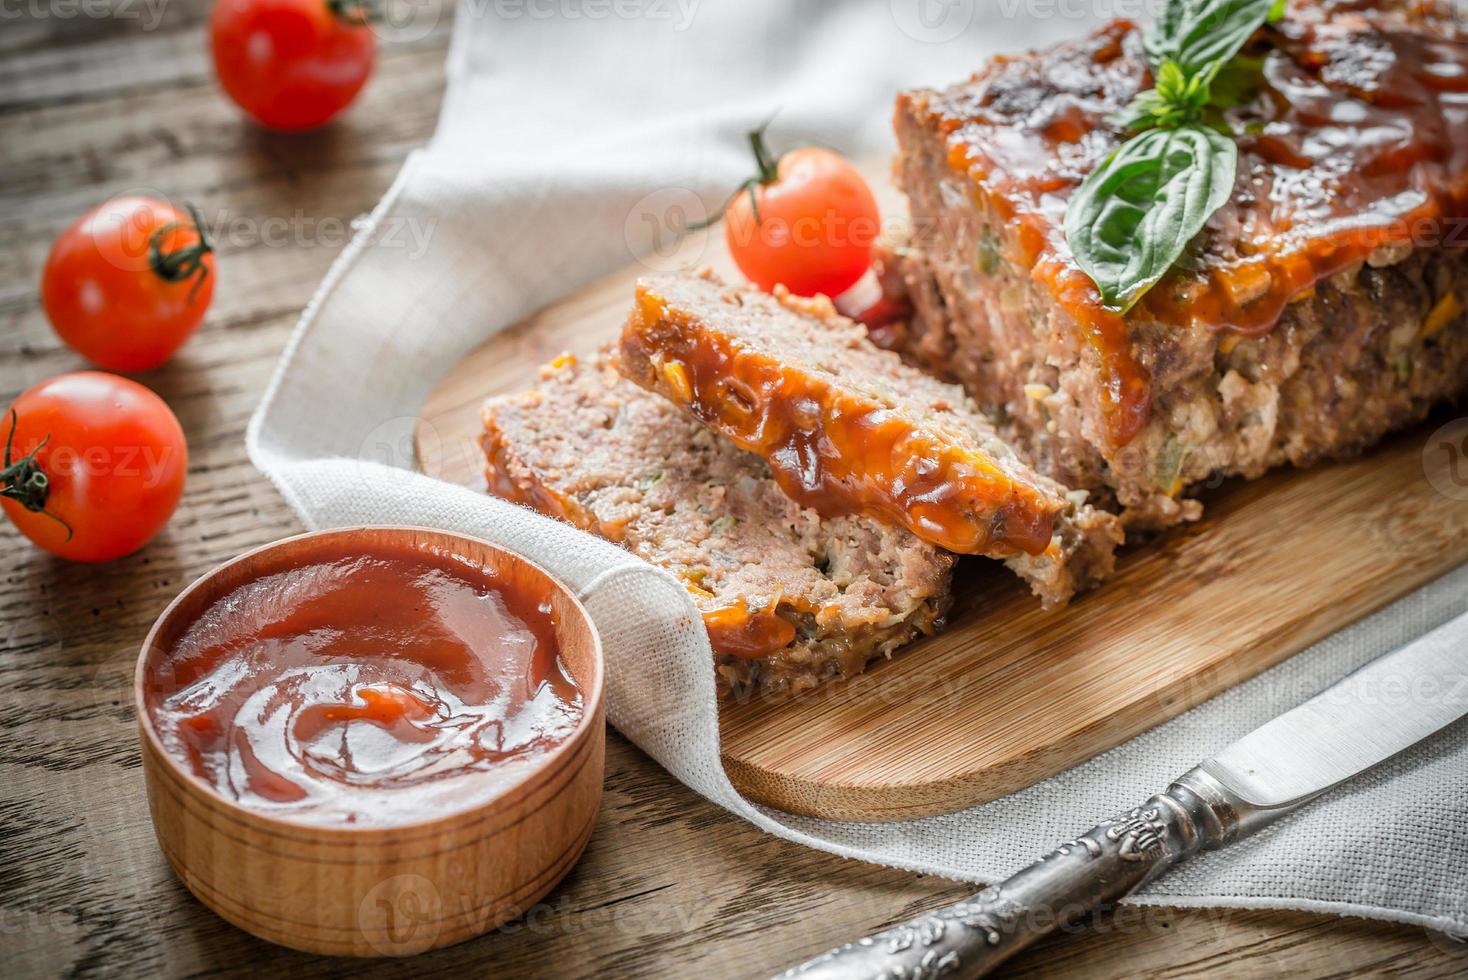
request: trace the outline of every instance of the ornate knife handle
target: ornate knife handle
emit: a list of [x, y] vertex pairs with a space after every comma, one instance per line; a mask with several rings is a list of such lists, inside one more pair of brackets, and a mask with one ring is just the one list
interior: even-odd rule
[[1102, 824], [1004, 881], [958, 903], [824, 953], [782, 974], [780, 979], [816, 980], [966, 978], [981, 976], [1048, 933], [1071, 924], [1096, 907], [1115, 902], [1165, 870], [1203, 848], [1219, 847], [1279, 816], [1278, 812], [1260, 812], [1241, 802], [1201, 769], [1195, 769], [1140, 807]]

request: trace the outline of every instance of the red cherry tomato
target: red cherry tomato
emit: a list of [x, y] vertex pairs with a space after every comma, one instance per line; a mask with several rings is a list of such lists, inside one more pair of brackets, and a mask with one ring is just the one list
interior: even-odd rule
[[759, 171], [730, 201], [725, 211], [725, 238], [732, 256], [742, 273], [766, 292], [780, 282], [796, 295], [809, 296], [822, 293], [834, 298], [858, 281], [870, 265], [873, 246], [881, 231], [878, 205], [865, 179], [845, 158], [825, 148], [801, 148], [773, 159], [764, 145], [762, 129], [749, 134]]
[[375, 38], [366, 20], [365, 4], [351, 0], [219, 0], [212, 12], [210, 26], [213, 59], [220, 82], [231, 98], [249, 115], [267, 127], [280, 130], [307, 130], [328, 122], [352, 102], [372, 72], [375, 54]]
[[26, 390], [14, 402], [3, 423], [8, 435], [0, 478], [0, 505], [14, 525], [35, 544], [59, 557], [86, 562], [106, 561], [131, 553], [152, 539], [170, 518], [180, 498], [187, 468], [187, 449], [183, 431], [169, 407], [155, 393], [131, 380], [100, 372], [85, 371], [60, 375]]
[[70, 346], [99, 365], [113, 371], [143, 371], [165, 362], [188, 338], [203, 319], [214, 289], [214, 255], [196, 213], [185, 214], [164, 201], [131, 196], [112, 199], [82, 217], [56, 240], [44, 266], [41, 288], [42, 304], [58, 335]]

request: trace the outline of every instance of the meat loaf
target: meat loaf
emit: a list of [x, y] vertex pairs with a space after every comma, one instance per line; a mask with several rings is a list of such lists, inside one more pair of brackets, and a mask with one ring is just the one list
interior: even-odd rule
[[999, 422], [1000, 431], [1056, 480], [1116, 497], [1130, 526], [1161, 526], [1198, 515], [1188, 488], [1229, 475], [1257, 476], [1270, 467], [1356, 452], [1461, 392], [1468, 381], [1468, 208], [1468, 126], [1459, 81], [1468, 75], [1468, 37], [1446, 10], [1429, 4], [1291, 1], [1283, 21], [1259, 31], [1244, 57], [1258, 68], [1254, 91], [1224, 116], [1241, 150], [1234, 192], [1172, 271], [1124, 315], [1106, 309], [1067, 248], [1062, 225], [1071, 192], [1126, 136], [1110, 121], [1151, 79], [1138, 26], [1118, 20], [1083, 39], [1036, 53], [996, 59], [969, 80], [943, 91], [911, 90], [896, 101], [897, 180], [910, 201], [914, 239], [906, 255], [906, 278], [917, 315], [901, 338], [904, 356], [961, 383]]
[[777, 487], [763, 461], [704, 429], [666, 402], [622, 380], [603, 358], [581, 364], [566, 356], [543, 370], [539, 385], [526, 393], [489, 399], [482, 411], [490, 490], [605, 537], [679, 577], [693, 595], [708, 628], [722, 694], [790, 695], [827, 679], [858, 674], [867, 662], [935, 629], [948, 606], [952, 556], [910, 534], [862, 517], [822, 518], [790, 501]]
[[1121, 535], [1116, 518], [1085, 505], [1084, 497], [1038, 474], [1006, 446], [960, 388], [928, 376], [873, 345], [862, 327], [837, 314], [828, 299], [807, 300], [725, 285], [708, 272], [641, 281], [620, 345], [621, 368], [631, 380], [670, 399], [709, 427], [768, 460], [779, 484], [793, 499], [824, 514], [861, 513], [897, 525], [949, 550], [1006, 559], [1048, 605], [1060, 603], [1110, 571]]

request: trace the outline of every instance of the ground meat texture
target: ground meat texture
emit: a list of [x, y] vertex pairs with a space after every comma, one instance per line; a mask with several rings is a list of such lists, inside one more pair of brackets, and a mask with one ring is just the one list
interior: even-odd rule
[[493, 492], [612, 540], [684, 581], [704, 617], [715, 653], [721, 696], [792, 695], [832, 678], [856, 675], [872, 660], [936, 629], [948, 605], [953, 556], [905, 532], [862, 517], [823, 518], [786, 498], [763, 462], [682, 415], [672, 405], [621, 379], [604, 357], [581, 364], [566, 356], [543, 370], [539, 384], [526, 393], [489, 399], [482, 411], [488, 483]]
[[1049, 606], [1062, 603], [1109, 572], [1122, 534], [1116, 518], [1085, 505], [1085, 497], [1035, 472], [998, 434], [961, 388], [926, 375], [873, 344], [862, 327], [837, 314], [825, 298], [809, 300], [726, 285], [706, 271], [641, 282], [620, 345], [621, 367], [631, 381], [661, 394], [711, 428], [769, 461], [780, 487], [795, 500], [826, 515], [861, 513], [900, 527], [950, 550], [1005, 559]]
[[1120, 505], [1129, 527], [1160, 527], [1199, 515], [1189, 489], [1232, 474], [1252, 477], [1284, 462], [1299, 465], [1359, 451], [1462, 392], [1468, 380], [1468, 221], [1468, 121], [1455, 88], [1437, 80], [1468, 75], [1468, 36], [1430, 4], [1293, 1], [1280, 25], [1262, 30], [1246, 53], [1263, 64], [1258, 92], [1229, 114], [1241, 149], [1234, 196], [1210, 221], [1175, 269], [1123, 317], [1097, 309], [1098, 296], [1070, 255], [1063, 236], [1064, 207], [1075, 186], [1125, 138], [1106, 121], [1150, 81], [1137, 26], [1119, 20], [1085, 38], [1031, 54], [997, 59], [970, 80], [945, 90], [905, 92], [897, 101], [898, 181], [912, 208], [913, 241], [901, 253], [914, 318], [898, 336], [903, 357], [961, 384], [996, 419], [999, 431], [1050, 476]]

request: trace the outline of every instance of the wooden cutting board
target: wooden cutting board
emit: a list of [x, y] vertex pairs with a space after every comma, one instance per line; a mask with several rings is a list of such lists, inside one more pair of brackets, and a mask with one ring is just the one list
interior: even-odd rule
[[[1224, 691], [1468, 560], [1468, 487], [1454, 498], [1434, 489], [1426, 470], [1437, 469], [1437, 486], [1448, 486], [1449, 454], [1428, 442], [1439, 422], [1390, 441], [1366, 459], [1225, 485], [1207, 497], [1204, 520], [1126, 549], [1111, 580], [1061, 610], [1045, 613], [1020, 582], [995, 562], [971, 558], [960, 565], [948, 628], [846, 683], [830, 685], [788, 704], [735, 704], [722, 710], [723, 757], [729, 777], [750, 799], [796, 813], [845, 820], [893, 820], [951, 812], [1027, 786], [1094, 756]], [[484, 396], [526, 388], [540, 365], [565, 350], [584, 355], [615, 336], [631, 302], [634, 279], [650, 268], [639, 264], [573, 294], [482, 344], [440, 381], [422, 409], [417, 435], [418, 459], [428, 473], [483, 489], [477, 411]], [[654, 263], [659, 269], [705, 260], [733, 275], [717, 241], [705, 236]]]

